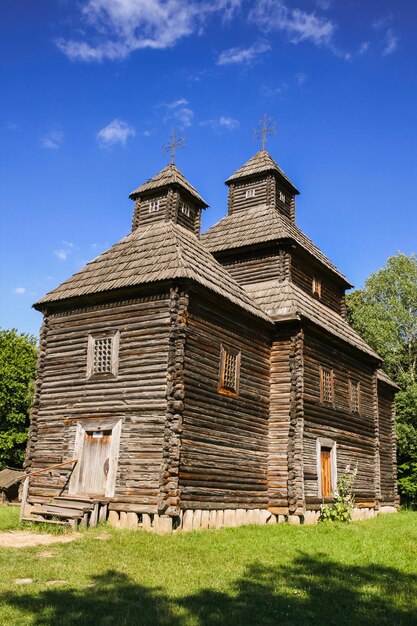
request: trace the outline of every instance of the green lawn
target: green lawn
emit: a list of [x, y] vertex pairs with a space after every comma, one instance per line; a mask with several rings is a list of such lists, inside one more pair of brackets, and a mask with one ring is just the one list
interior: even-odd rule
[[[300, 527], [284, 525], [230, 529], [160, 537], [140, 531], [116, 531], [102, 527], [83, 532], [80, 539], [72, 543], [22, 549], [0, 548], [0, 624], [15, 625], [32, 624], [48, 626], [84, 624], [234, 626], [258, 624], [275, 625], [375, 625], [417, 624], [417, 513], [401, 513], [345, 526], [316, 526]], [[0, 530], [16, 527], [18, 510], [0, 507]], [[19, 587], [13, 582], [19, 578], [33, 578], [33, 583]], [[112, 536], [106, 540], [96, 539], [104, 530]], [[53, 554], [48, 559], [40, 555], [46, 551]], [[51, 585], [56, 580], [67, 581]]]

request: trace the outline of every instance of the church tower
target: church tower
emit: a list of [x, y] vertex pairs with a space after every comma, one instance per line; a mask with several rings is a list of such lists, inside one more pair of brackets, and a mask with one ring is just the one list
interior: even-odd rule
[[264, 205], [275, 209], [295, 223], [295, 197], [299, 192], [282, 170], [263, 147], [231, 176], [226, 180], [226, 184], [229, 188], [228, 197], [228, 215], [241, 211]]

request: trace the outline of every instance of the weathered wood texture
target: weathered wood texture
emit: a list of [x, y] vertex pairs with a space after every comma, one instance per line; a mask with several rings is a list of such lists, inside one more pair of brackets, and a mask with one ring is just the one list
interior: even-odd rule
[[344, 296], [344, 289], [331, 279], [323, 269], [308, 262], [304, 258], [297, 254], [293, 254], [291, 261], [291, 277], [293, 282], [310, 295], [312, 295], [312, 285], [314, 277], [321, 280], [321, 296], [320, 301], [327, 306], [341, 315]]
[[[183, 509], [206, 509], [266, 507], [268, 503], [267, 478], [269, 388], [269, 339], [263, 332], [258, 331], [234, 311], [223, 309], [211, 301], [191, 296], [187, 328], [185, 359], [185, 393], [180, 471], [181, 505]], [[218, 393], [220, 354], [222, 344], [241, 351], [239, 393], [237, 397]]]
[[219, 260], [240, 285], [244, 285], [257, 283], [272, 280], [282, 281], [289, 277], [291, 257], [287, 251], [276, 246], [266, 250], [254, 250], [250, 252], [236, 254], [231, 258], [225, 257]]
[[[32, 426], [30, 461], [32, 469], [46, 467], [73, 458], [77, 420], [123, 420], [115, 497], [127, 501], [132, 500], [150, 505], [157, 505], [167, 403], [166, 396], [166, 378], [169, 344], [170, 316], [168, 295], [158, 296], [51, 314], [48, 319], [45, 352], [42, 356], [42, 366], [38, 372], [41, 377], [37, 410]], [[95, 375], [86, 379], [88, 333], [115, 329], [120, 331], [119, 369], [117, 379], [109, 374]], [[66, 489], [69, 476], [64, 467], [61, 472], [35, 477], [31, 483], [30, 497], [51, 498]]]
[[379, 381], [378, 386], [379, 437], [380, 478], [381, 492], [381, 501], [382, 505], [397, 505], [396, 476], [397, 475], [396, 452], [395, 417], [395, 406], [393, 390], [387, 385]]
[[288, 504], [290, 514], [302, 513], [304, 506], [305, 483], [304, 478], [304, 430], [305, 426], [304, 413], [304, 334], [302, 330], [291, 339], [290, 351], [291, 393], [290, 416], [290, 422], [288, 442]]
[[288, 453], [290, 422], [291, 398], [291, 373], [290, 360], [292, 331], [284, 328], [279, 330], [272, 343], [270, 363], [270, 404], [268, 446], [268, 487], [269, 507], [288, 507]]
[[[146, 225], [160, 221], [166, 221], [171, 220], [186, 228], [198, 236], [200, 232], [201, 208], [193, 200], [191, 196], [185, 193], [181, 193], [176, 189], [170, 188], [164, 192], [157, 190], [153, 193], [148, 193], [136, 199], [132, 222], [132, 232], [142, 225]], [[158, 210], [152, 210], [152, 204], [158, 202]], [[189, 209], [182, 209], [182, 203], [186, 205]]]
[[[332, 344], [329, 339], [308, 327], [305, 331], [304, 349], [304, 470], [306, 503], [317, 503], [318, 493], [317, 452], [316, 445], [317, 438], [325, 437], [336, 442], [337, 450], [337, 469], [339, 473], [345, 470], [346, 466], [359, 466], [354, 488], [356, 502], [375, 502], [376, 495], [375, 482], [375, 469], [376, 421], [374, 399], [374, 368], [361, 357], [359, 352], [348, 350], [341, 344]], [[334, 405], [320, 403], [320, 365], [334, 371]], [[360, 414], [350, 412], [349, 391], [349, 378], [360, 383]]]

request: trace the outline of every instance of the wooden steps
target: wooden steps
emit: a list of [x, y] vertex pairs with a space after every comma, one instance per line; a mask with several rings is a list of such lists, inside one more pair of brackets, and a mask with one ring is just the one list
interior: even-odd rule
[[67, 496], [61, 496], [54, 498], [50, 503], [36, 504], [32, 509], [30, 515], [22, 518], [22, 520], [43, 523], [48, 523], [66, 525], [70, 525], [74, 530], [80, 522], [85, 528], [89, 525], [93, 526], [97, 524], [99, 504], [99, 501], [91, 499], [87, 497]]

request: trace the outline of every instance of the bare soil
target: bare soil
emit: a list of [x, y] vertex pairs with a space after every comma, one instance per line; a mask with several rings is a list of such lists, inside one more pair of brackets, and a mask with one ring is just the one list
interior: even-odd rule
[[12, 531], [10, 532], [6, 532], [0, 533], [0, 547], [25, 548], [40, 545], [48, 545], [56, 543], [68, 543], [73, 541], [80, 537], [80, 533], [74, 533], [66, 535], [56, 535], [36, 533], [25, 531]]

